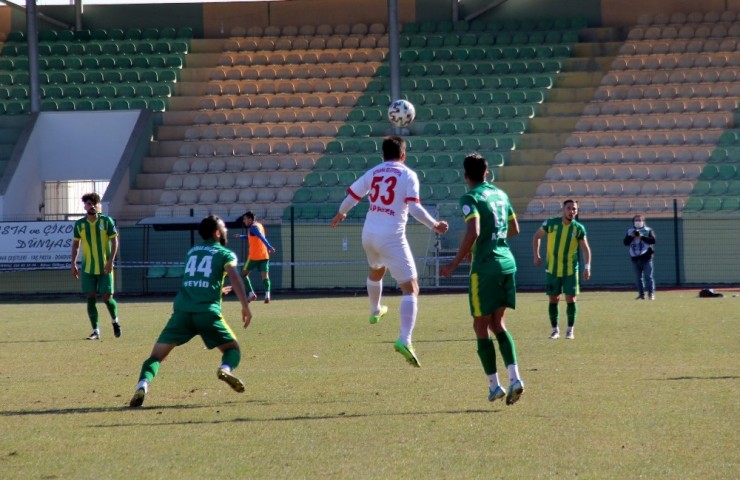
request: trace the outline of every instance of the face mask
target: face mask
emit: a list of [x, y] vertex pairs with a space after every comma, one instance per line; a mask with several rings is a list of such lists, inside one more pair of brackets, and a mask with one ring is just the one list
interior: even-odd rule
[[638, 229], [643, 228], [644, 226], [644, 222], [642, 221], [635, 221], [634, 223], [634, 227]]

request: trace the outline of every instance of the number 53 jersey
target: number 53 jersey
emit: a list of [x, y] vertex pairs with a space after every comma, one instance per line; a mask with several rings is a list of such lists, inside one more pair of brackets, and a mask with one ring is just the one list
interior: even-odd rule
[[418, 175], [401, 161], [385, 161], [369, 170], [347, 189], [347, 193], [359, 201], [367, 195], [370, 204], [364, 225], [364, 232], [390, 236], [403, 236], [408, 217], [408, 202], [420, 202]]

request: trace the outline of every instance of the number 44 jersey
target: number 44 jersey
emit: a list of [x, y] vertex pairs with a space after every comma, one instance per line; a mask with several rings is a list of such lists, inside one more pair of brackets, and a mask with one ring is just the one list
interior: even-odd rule
[[400, 236], [404, 234], [408, 216], [408, 202], [420, 202], [418, 175], [401, 161], [385, 161], [369, 170], [348, 188], [347, 193], [359, 201], [367, 195], [369, 203], [369, 208], [364, 225], [365, 232], [389, 236]]
[[226, 273], [225, 267], [229, 265], [236, 267], [237, 263], [237, 257], [235, 253], [213, 240], [191, 248], [187, 253], [181, 287], [174, 301], [174, 310], [179, 311], [197, 313], [210, 311], [216, 313], [221, 313], [221, 301], [222, 295], [221, 291]]

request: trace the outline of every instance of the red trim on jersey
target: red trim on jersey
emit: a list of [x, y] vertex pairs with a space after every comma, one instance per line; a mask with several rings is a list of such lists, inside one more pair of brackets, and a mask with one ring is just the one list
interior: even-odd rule
[[404, 199], [404, 202], [408, 203], [409, 202], [420, 203], [420, 199], [412, 197], [408, 197]]
[[347, 188], [346, 192], [355, 199], [359, 201], [363, 200], [361, 199], [363, 198], [359, 196], [352, 191], [351, 188]]

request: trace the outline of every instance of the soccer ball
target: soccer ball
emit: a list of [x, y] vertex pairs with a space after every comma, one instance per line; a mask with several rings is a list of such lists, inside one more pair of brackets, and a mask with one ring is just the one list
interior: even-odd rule
[[397, 127], [405, 127], [411, 124], [415, 117], [415, 108], [413, 104], [406, 100], [400, 99], [392, 102], [388, 108], [387, 115], [391, 124]]

